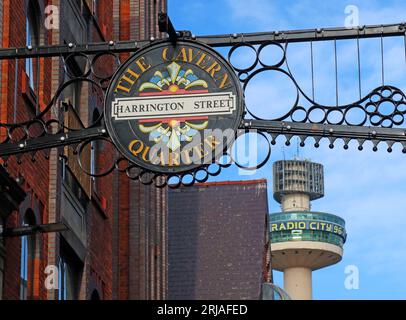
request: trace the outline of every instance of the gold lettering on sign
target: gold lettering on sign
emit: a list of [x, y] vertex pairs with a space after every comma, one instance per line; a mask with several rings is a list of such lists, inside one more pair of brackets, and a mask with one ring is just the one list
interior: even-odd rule
[[115, 93], [119, 90], [126, 93], [130, 93], [132, 87], [137, 80], [141, 75], [143, 73], [151, 67], [151, 65], [146, 62], [144, 57], [141, 57], [135, 61], [135, 63], [139, 70], [138, 73], [129, 67], [124, 73], [120, 79], [116, 88]]
[[215, 76], [214, 75], [215, 73], [220, 71], [221, 70], [221, 66], [219, 65], [217, 61], [214, 61], [206, 70], [206, 72], [210, 74], [210, 75], [214, 80]]
[[204, 140], [204, 144], [202, 143], [191, 148], [187, 149], [186, 148], [179, 152], [171, 152], [167, 153], [163, 151], [156, 155], [157, 157], [151, 161], [149, 152], [150, 154], [151, 147], [147, 145], [142, 141], [137, 139], [131, 141], [128, 146], [129, 151], [135, 156], [140, 157], [146, 162], [158, 163], [162, 166], [179, 166], [183, 164], [190, 165], [192, 161], [191, 153], [195, 153], [193, 158], [202, 159], [208, 155], [209, 153], [204, 146], [205, 143], [211, 150], [215, 150], [220, 143], [214, 136], [209, 136]]
[[178, 49], [178, 51], [173, 52], [172, 58], [168, 56], [168, 47], [162, 49], [162, 59], [164, 62], [171, 61], [180, 61], [186, 63], [191, 63], [195, 65], [210, 75], [211, 78], [217, 83], [219, 88], [222, 89], [228, 88], [232, 85], [231, 80], [226, 69], [222, 68], [222, 64], [218, 62], [216, 58], [213, 56], [200, 50], [189, 48], [182, 47]]

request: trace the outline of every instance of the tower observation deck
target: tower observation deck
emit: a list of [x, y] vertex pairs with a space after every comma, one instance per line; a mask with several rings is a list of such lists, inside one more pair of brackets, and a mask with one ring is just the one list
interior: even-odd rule
[[273, 197], [281, 206], [283, 211], [270, 214], [270, 232], [272, 265], [273, 269], [284, 272], [284, 290], [294, 299], [312, 299], [312, 271], [337, 263], [342, 259], [343, 251], [343, 245], [346, 239], [345, 223], [343, 219], [330, 213], [310, 211], [310, 201], [324, 197], [324, 178], [322, 165], [305, 160], [284, 160], [275, 162], [273, 166]]

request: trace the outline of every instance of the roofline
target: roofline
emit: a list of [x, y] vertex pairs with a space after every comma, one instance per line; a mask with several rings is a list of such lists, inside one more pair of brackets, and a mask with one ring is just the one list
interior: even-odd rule
[[261, 178], [263, 179], [244, 180], [237, 180], [231, 181], [233, 180], [223, 181], [217, 181], [200, 183], [196, 183], [192, 186], [199, 186], [203, 187], [205, 186], [224, 185], [245, 185], [254, 184], [267, 183], [267, 179], [265, 178]]

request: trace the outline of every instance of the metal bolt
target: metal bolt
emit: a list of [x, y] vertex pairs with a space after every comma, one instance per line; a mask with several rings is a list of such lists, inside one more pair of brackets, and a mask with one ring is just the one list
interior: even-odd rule
[[329, 133], [333, 133], [334, 131], [331, 127], [329, 130]]
[[154, 41], [155, 39], [156, 38], [152, 37], [151, 36], [150, 41]]
[[233, 38], [237, 38], [237, 33], [235, 33], [231, 36], [233, 36]]
[[32, 50], [33, 49], [32, 45], [28, 45], [27, 48], [28, 50]]
[[192, 39], [196, 40], [194, 39], [196, 39], [196, 35], [192, 34], [191, 38], [192, 36]]
[[102, 133], [106, 133], [106, 130], [104, 129], [101, 130]]
[[372, 135], [375, 136], [376, 136], [377, 132], [374, 130], [373, 132], [372, 130]]
[[279, 34], [279, 31], [275, 31], [274, 34], [276, 36], [280, 35]]
[[62, 141], [66, 140], [65, 139], [65, 137], [63, 136], [59, 139]]
[[287, 130], [291, 130], [291, 126], [289, 124], [286, 128]]
[[25, 145], [22, 143], [20, 143], [19, 146], [20, 148], [24, 148]]
[[109, 43], [110, 46], [113, 46], [114, 45], [114, 41], [112, 40], [110, 40]]
[[320, 28], [318, 28], [316, 29], [317, 33], [321, 33], [322, 31], [322, 29]]
[[70, 42], [68, 45], [69, 48], [72, 48], [73, 47], [73, 43]]

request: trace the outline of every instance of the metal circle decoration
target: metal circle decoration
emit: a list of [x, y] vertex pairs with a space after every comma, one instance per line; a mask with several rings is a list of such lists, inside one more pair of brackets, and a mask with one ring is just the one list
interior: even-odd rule
[[[128, 160], [141, 168], [155, 173], [176, 174], [191, 171], [211, 162], [229, 147], [242, 118], [244, 108], [242, 88], [237, 77], [229, 63], [213, 49], [196, 41], [178, 40], [175, 47], [170, 41], [160, 41], [140, 50], [123, 63], [112, 78], [106, 94], [104, 113], [107, 130], [115, 146]], [[221, 135], [215, 135], [214, 131], [221, 132]]]
[[[259, 131], [240, 131], [239, 134], [230, 150], [229, 156], [231, 160], [238, 168], [246, 170], [255, 170], [259, 169], [265, 165], [268, 161], [271, 155], [271, 145], [267, 136], [263, 132]], [[253, 134], [257, 140], [260, 136], [267, 144], [261, 144], [261, 148], [254, 148], [264, 153], [261, 159], [258, 160], [257, 155], [252, 155], [250, 147], [251, 149], [250, 142], [244, 140], [242, 145], [244, 148], [248, 147], [248, 150], [242, 150], [246, 152], [241, 152], [238, 148], [238, 142], [242, 139], [246, 139], [249, 134]], [[247, 160], [247, 152], [249, 157], [248, 162], [250, 163], [242, 163], [242, 160]], [[251, 161], [255, 156], [255, 163], [251, 163]], [[239, 159], [242, 155], [243, 159], [240, 159]], [[235, 156], [233, 157], [234, 152]], [[263, 147], [266, 146], [266, 148]]]
[[293, 122], [306, 122], [307, 118], [307, 111], [304, 107], [298, 106], [297, 107], [293, 109], [290, 116]]
[[[82, 53], [72, 53], [67, 56], [64, 60], [64, 64], [63, 65], [65, 73], [71, 78], [82, 77], [88, 77], [90, 74], [92, 70], [91, 69], [91, 63], [89, 58], [86, 54]], [[73, 66], [77, 66], [75, 70], [73, 70]]]
[[34, 119], [34, 120], [27, 124], [26, 128], [28, 137], [32, 139], [33, 138], [37, 138], [44, 135], [46, 133], [46, 129], [45, 124], [42, 120], [36, 119]]
[[27, 128], [21, 125], [15, 125], [15, 126], [8, 128], [8, 134], [10, 141], [14, 142], [18, 142], [27, 139], [28, 135]]
[[[246, 74], [255, 68], [258, 62], [258, 55], [256, 50], [253, 45], [243, 43], [239, 43], [231, 48], [228, 54], [228, 60], [230, 64], [231, 64], [235, 71]], [[240, 57], [241, 61], [238, 61]]]
[[377, 109], [381, 116], [388, 116], [392, 115], [395, 111], [396, 110], [396, 106], [390, 99], [386, 98], [385, 99], [381, 99], [383, 100], [379, 102]]
[[365, 124], [367, 120], [367, 114], [362, 106], [358, 105], [352, 105], [346, 109], [344, 113], [345, 122], [348, 126], [349, 125], [361, 126]]
[[198, 169], [195, 173], [195, 180], [199, 183], [203, 183], [207, 181], [209, 177], [209, 175], [206, 167]]
[[141, 169], [137, 166], [133, 164], [132, 164], [128, 166], [125, 171], [128, 178], [130, 178], [132, 180], [138, 180], [141, 172]]
[[[264, 67], [269, 67], [278, 68], [282, 66], [286, 59], [286, 54], [285, 50], [281, 44], [273, 41], [263, 43], [259, 48], [258, 51], [258, 55], [259, 63]], [[275, 54], [274, 49], [278, 50], [280, 55], [279, 59], [278, 59], [272, 63], [270, 63], [267, 61], [270, 57], [274, 58]], [[270, 50], [272, 50], [268, 54], [266, 53]]]
[[397, 126], [401, 125], [404, 121], [404, 116], [403, 114], [399, 112], [395, 112], [393, 116], [392, 115], [392, 120], [393, 124]]
[[[96, 54], [93, 58], [91, 62], [91, 70], [94, 76], [101, 80], [110, 79], [114, 74], [114, 72], [109, 73], [105, 74], [99, 73], [98, 67], [99, 65], [103, 66], [105, 62], [106, 63], [114, 65], [120, 65], [120, 59], [118, 55], [114, 53], [110, 52], [103, 52]], [[113, 61], [105, 61], [106, 57], [107, 58], [113, 59]], [[110, 69], [114, 70], [114, 67]]]
[[163, 188], [167, 186], [167, 180], [165, 175], [161, 174], [155, 174], [153, 178], [155, 188]]
[[[86, 152], [92, 148], [92, 143], [95, 143], [95, 141], [104, 142], [111, 145], [111, 141], [105, 137], [96, 137], [98, 138], [88, 139], [84, 141], [79, 144], [74, 152], [77, 156], [77, 162], [82, 171], [87, 175], [94, 177], [102, 177], [107, 175], [111, 173], [116, 167], [116, 163], [115, 159], [111, 159], [111, 164], [106, 158], [104, 161], [106, 168], [99, 169], [92, 171], [90, 163]], [[85, 159], [82, 159], [83, 152]]]
[[344, 119], [344, 112], [339, 108], [330, 108], [327, 112], [326, 117], [327, 115], [327, 123], [336, 125], [341, 124], [343, 123]]
[[396, 109], [396, 111], [404, 114], [405, 112], [406, 114], [406, 103], [398, 103]]
[[324, 123], [327, 117], [327, 113], [325, 109], [325, 108], [315, 105], [317, 106], [312, 106], [308, 111], [308, 118], [311, 123]]
[[[251, 73], [244, 82], [243, 88], [244, 88], [246, 102], [246, 110], [254, 119], [263, 120], [280, 120], [285, 119], [291, 114], [291, 110], [298, 106], [299, 98], [299, 90], [291, 75], [286, 71], [282, 69], [277, 69], [270, 67], [266, 67], [259, 69], [257, 69]], [[259, 114], [258, 110], [253, 107], [256, 105], [262, 109], [263, 114]], [[285, 101], [281, 98], [288, 96], [289, 94], [289, 101]], [[262, 77], [267, 77], [264, 79], [260, 77]], [[262, 101], [256, 101], [260, 99]]]
[[[99, 90], [103, 96], [103, 90], [99, 83], [89, 78], [83, 77], [78, 77], [69, 80], [65, 82], [59, 87], [54, 96], [51, 102], [50, 108], [54, 108], [56, 110], [62, 107], [60, 103], [61, 99], [65, 93], [65, 90], [69, 90], [68, 87], [72, 85], [73, 86], [80, 85], [85, 83], [94, 88]], [[67, 124], [65, 120], [65, 115], [70, 111], [63, 108], [62, 112], [55, 111], [59, 115], [59, 120], [55, 119], [59, 124], [59, 125], [65, 129], [73, 131], [88, 128], [94, 127], [103, 117], [103, 113], [100, 113], [98, 119], [95, 119], [94, 124], [92, 121], [86, 126], [80, 114], [79, 114], [79, 119], [77, 119], [71, 123], [68, 120]]]
[[182, 183], [181, 178], [179, 175], [175, 174], [167, 177], [167, 186], [172, 189], [175, 189], [181, 186]]

